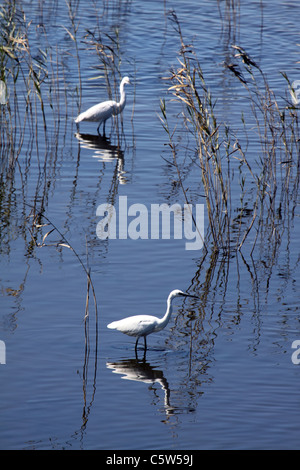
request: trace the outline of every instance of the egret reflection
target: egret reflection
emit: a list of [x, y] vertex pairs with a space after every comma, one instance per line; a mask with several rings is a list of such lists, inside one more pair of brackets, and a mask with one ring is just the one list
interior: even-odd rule
[[79, 140], [81, 148], [92, 150], [93, 152], [92, 157], [103, 163], [110, 163], [117, 162], [117, 169], [118, 179], [121, 185], [127, 183], [126, 173], [124, 170], [124, 152], [117, 146], [112, 144], [105, 136], [89, 134], [84, 134], [77, 132], [74, 136]]
[[[144, 360], [142, 361], [137, 359], [129, 359], [123, 360], [116, 362], [107, 362], [106, 367], [114, 372], [112, 373], [120, 374], [122, 375], [122, 379], [142, 382], [154, 386], [155, 382], [159, 384], [164, 393], [164, 410], [167, 416], [173, 415], [176, 409], [170, 405], [170, 390], [169, 385], [162, 371], [158, 370], [153, 367], [147, 362]], [[149, 389], [155, 392], [155, 388], [149, 386]]]

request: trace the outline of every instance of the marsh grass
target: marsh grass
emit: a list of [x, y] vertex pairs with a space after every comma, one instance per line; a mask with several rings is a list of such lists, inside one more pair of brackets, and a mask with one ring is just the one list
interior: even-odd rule
[[[253, 246], [254, 247], [258, 239], [263, 243], [279, 242], [283, 231], [288, 224], [287, 219], [293, 216], [296, 204], [299, 184], [299, 146], [300, 142], [298, 112], [297, 108], [291, 104], [287, 95], [283, 98], [278, 99], [271, 88], [265, 75], [257, 63], [239, 46], [233, 45], [235, 56], [246, 80], [241, 82], [243, 87], [247, 90], [250, 106], [255, 123], [255, 132], [261, 149], [257, 159], [254, 164], [247, 159], [247, 149], [243, 150], [239, 146], [240, 162], [245, 165], [256, 187], [256, 196], [253, 208], [253, 216], [244, 234], [239, 246], [240, 248], [254, 225], [256, 227], [256, 234]], [[286, 80], [287, 90], [289, 89], [289, 82], [287, 76], [283, 74]]]
[[[59, 137], [65, 138], [68, 130], [68, 122], [72, 125], [75, 116], [81, 108], [82, 100], [82, 79], [81, 60], [82, 54], [95, 54], [94, 66], [97, 71], [96, 80], [104, 79], [107, 95], [114, 100], [118, 98], [121, 75], [122, 53], [120, 47], [119, 29], [115, 27], [109, 35], [101, 30], [102, 22], [95, 4], [95, 29], [82, 33], [78, 16], [79, 1], [65, 0], [66, 10], [70, 26], [60, 26], [65, 30], [71, 46], [66, 50], [67, 40], [64, 46], [50, 44], [45, 26], [41, 24], [37, 26], [27, 19], [20, 2], [5, 0], [0, 8], [0, 74], [1, 86], [5, 86], [7, 94], [4, 104], [0, 104], [1, 140], [0, 159], [1, 173], [7, 172], [13, 180], [16, 167], [18, 167], [22, 179], [24, 175], [18, 163], [20, 153], [24, 151], [24, 144], [28, 146], [25, 152], [30, 155], [35, 151], [37, 156], [38, 174], [36, 189], [36, 195], [47, 186], [46, 181], [57, 152]], [[114, 131], [119, 149], [125, 141], [124, 137], [122, 116], [116, 116], [114, 120]], [[67, 76], [69, 71], [64, 63], [73, 56], [77, 67], [77, 84], [68, 82]], [[37, 34], [39, 38], [38, 45], [36, 39]], [[73, 110], [76, 102], [77, 109]]]
[[[293, 215], [298, 192], [299, 178], [299, 126], [297, 109], [287, 101], [279, 103], [263, 72], [253, 59], [239, 46], [233, 45], [234, 58], [238, 63], [225, 64], [227, 68], [239, 81], [243, 87], [247, 90], [251, 113], [251, 124], [247, 124], [245, 115], [241, 116], [243, 136], [239, 136], [226, 124], [218, 121], [215, 103], [211, 94], [193, 46], [184, 42], [180, 24], [176, 14], [172, 11], [171, 19], [180, 41], [179, 67], [171, 70], [171, 75], [165, 79], [171, 82], [169, 89], [174, 98], [167, 104], [165, 99], [161, 101], [161, 122], [168, 135], [168, 142], [184, 195], [187, 198], [182, 182], [182, 168], [179, 163], [181, 151], [178, 136], [180, 132], [177, 125], [171, 131], [168, 117], [170, 102], [174, 100], [183, 106], [179, 118], [195, 145], [198, 160], [199, 176], [205, 197], [208, 221], [208, 226], [205, 238], [205, 248], [211, 245], [213, 250], [240, 250], [252, 232], [252, 254], [258, 240], [263, 244], [276, 247], [288, 223], [287, 219]], [[254, 162], [249, 152], [247, 142], [254, 138], [259, 142], [261, 151]], [[238, 204], [235, 196], [237, 183], [241, 189]]]
[[[46, 217], [46, 207], [57, 164], [59, 145], [64, 144], [67, 135], [74, 137], [71, 131], [74, 117], [82, 103], [82, 83], [81, 56], [87, 54], [93, 55], [98, 59], [93, 61], [97, 73], [105, 80], [108, 97], [117, 98], [121, 74], [122, 54], [118, 27], [112, 28], [111, 34], [104, 33], [101, 28], [104, 18], [100, 18], [99, 5], [93, 2], [96, 22], [93, 30], [84, 32], [80, 29], [79, 0], [65, 0], [66, 13], [69, 23], [60, 27], [66, 31], [65, 42], [61, 45], [49, 39], [45, 24], [34, 24], [24, 13], [21, 2], [17, 0], [4, 0], [0, 8], [0, 80], [1, 86], [0, 123], [0, 174], [1, 192], [10, 202], [15, 179], [19, 177], [23, 198], [24, 225], [30, 231], [31, 237], [27, 251], [31, 253], [34, 247], [49, 246], [48, 240], [53, 232], [61, 233]], [[76, 255], [87, 276], [87, 292], [91, 289], [95, 300], [95, 294], [88, 268], [81, 260], [69, 242], [60, 242], [57, 248], [67, 247]], [[119, 148], [122, 144], [123, 130], [121, 116], [114, 122]], [[77, 79], [68, 80], [69, 69], [66, 60], [74, 60], [77, 65]], [[34, 243], [38, 231], [44, 227], [43, 217], [51, 227], [44, 235], [40, 243]], [[34, 215], [30, 218], [32, 225], [26, 215], [26, 207], [29, 201]], [[29, 196], [28, 183], [29, 176], [31, 192]], [[35, 166], [34, 171], [30, 172], [31, 166]]]
[[[22, 2], [18, 0], [4, 0], [0, 8], [0, 78], [2, 86], [7, 92], [4, 97], [2, 89], [0, 109], [0, 203], [1, 215], [5, 213], [0, 236], [4, 247], [6, 240], [8, 247], [11, 242], [12, 213], [17, 210], [13, 205], [18, 203], [18, 212], [23, 220], [17, 220], [26, 244], [26, 257], [36, 257], [36, 251], [43, 248], [70, 251], [76, 258], [86, 277], [86, 294], [83, 319], [85, 332], [85, 356], [83, 374], [84, 395], [86, 404], [88, 369], [91, 347], [91, 321], [95, 332], [95, 361], [94, 374], [96, 374], [98, 325], [97, 299], [89, 266], [88, 244], [86, 241], [86, 263], [62, 232], [47, 216], [47, 207], [50, 193], [54, 190], [55, 177], [59, 163], [59, 153], [69, 137], [68, 148], [72, 152], [72, 140], [77, 143], [72, 132], [74, 118], [81, 106], [83, 99], [83, 75], [81, 63], [82, 56], [87, 54], [93, 57], [93, 63], [97, 73], [96, 79], [104, 79], [108, 96], [112, 98], [117, 97], [121, 75], [122, 55], [118, 28], [114, 28], [111, 34], [105, 33], [100, 29], [104, 19], [99, 17], [99, 5], [93, 2], [96, 21], [94, 31], [83, 31], [80, 23], [79, 10], [79, 0], [65, 0], [66, 22], [61, 27], [66, 32], [63, 41], [58, 42], [55, 36], [49, 36], [44, 23], [34, 23], [26, 17], [22, 7]], [[119, 149], [124, 142], [122, 120], [114, 123]], [[76, 191], [76, 180], [80, 157], [80, 145], [76, 145], [78, 152], [78, 159], [75, 165], [72, 191]], [[20, 198], [15, 198], [15, 188], [20, 186]], [[93, 299], [95, 315], [91, 319], [92, 302]], [[69, 68], [69, 61], [76, 65]], [[85, 409], [85, 419], [89, 409]], [[121, 1], [117, 8], [122, 8]]]
[[[0, 173], [1, 215], [5, 212], [1, 232], [1, 243], [7, 236], [7, 246], [11, 243], [12, 212], [17, 209], [13, 206], [18, 202], [18, 212], [23, 220], [18, 220], [18, 233], [22, 232], [26, 246], [26, 257], [36, 257], [36, 251], [43, 248], [70, 251], [76, 258], [86, 277], [86, 295], [84, 309], [85, 353], [83, 373], [83, 385], [86, 408], [83, 414], [86, 420], [89, 407], [93, 400], [94, 386], [89, 406], [87, 398], [88, 366], [90, 362], [90, 355], [94, 354], [94, 382], [97, 366], [98, 316], [97, 301], [88, 259], [88, 244], [86, 241], [86, 263], [60, 230], [46, 215], [49, 196], [54, 187], [59, 153], [66, 142], [67, 137], [75, 141], [72, 131], [73, 119], [82, 101], [82, 77], [81, 60], [82, 54], [95, 54], [98, 60], [97, 71], [107, 79], [106, 83], [108, 91], [113, 96], [119, 89], [121, 54], [118, 43], [118, 34], [115, 39], [101, 33], [99, 25], [95, 31], [82, 33], [78, 11], [79, 1], [65, 0], [66, 14], [70, 24], [65, 23], [65, 37], [63, 42], [57, 44], [55, 36], [48, 37], [46, 26], [42, 23], [37, 25], [27, 18], [22, 8], [22, 2], [15, 0], [4, 0], [0, 8], [0, 79], [7, 92], [2, 98], [0, 106]], [[77, 64], [77, 78], [69, 79], [68, 61]], [[91, 354], [91, 327], [95, 335], [93, 352]], [[20, 184], [20, 198], [15, 198], [15, 188]], [[121, 124], [119, 124], [118, 141], [121, 145]], [[114, 60], [108, 60], [111, 48]], [[106, 41], [98, 42], [103, 36]], [[94, 306], [94, 316], [91, 315]]]
[[[54, 143], [57, 143], [61, 120], [61, 113], [59, 97], [61, 81], [59, 77], [61, 72], [61, 65], [58, 51], [47, 47], [47, 37], [46, 32], [42, 26], [39, 31], [45, 47], [33, 50], [30, 41], [30, 34], [33, 26], [27, 19], [18, 1], [11, 2], [5, 1], [1, 8], [0, 15], [0, 56], [1, 78], [8, 91], [7, 102], [1, 106], [1, 169], [8, 172], [12, 178], [21, 152], [24, 151], [24, 144], [28, 144], [27, 153], [31, 154], [34, 148], [36, 152], [38, 169], [37, 188], [38, 193], [49, 169], [49, 155], [52, 151]], [[24, 178], [22, 171], [19, 166], [21, 178]], [[67, 107], [64, 112], [67, 114]], [[44, 149], [40, 153], [40, 148]]]
[[[93, 30], [88, 29], [83, 41], [86, 49], [95, 53], [97, 57], [97, 63], [94, 67], [98, 73], [91, 80], [100, 80], [104, 78], [108, 99], [119, 101], [119, 89], [120, 83], [123, 77], [122, 70], [123, 61], [122, 58], [122, 52], [120, 42], [120, 34], [118, 26], [113, 27], [110, 33], [106, 33], [101, 30], [100, 19], [96, 8], [95, 10], [96, 26]], [[112, 120], [111, 134], [113, 130], [117, 139], [117, 145], [120, 149], [125, 138], [123, 124], [123, 117], [122, 113], [112, 117], [111, 122]], [[134, 61], [128, 60], [128, 64], [131, 69], [135, 70]], [[133, 121], [134, 109], [133, 105], [131, 118], [131, 122]], [[131, 77], [133, 84], [135, 81], [135, 77]], [[135, 87], [132, 94], [135, 96]]]

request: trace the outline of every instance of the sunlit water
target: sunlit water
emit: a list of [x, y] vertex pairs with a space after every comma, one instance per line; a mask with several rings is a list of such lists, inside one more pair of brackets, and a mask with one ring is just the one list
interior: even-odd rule
[[[60, 98], [60, 137], [50, 145], [47, 176], [40, 179], [39, 160], [44, 163], [45, 139], [41, 127], [39, 153], [26, 134], [13, 180], [2, 180], [1, 204], [0, 339], [6, 344], [6, 365], [0, 365], [0, 448], [18, 449], [160, 449], [299, 448], [299, 390], [300, 368], [292, 362], [292, 341], [299, 339], [299, 205], [295, 205], [279, 244], [262, 247], [252, 258], [250, 242], [244, 246], [243, 253], [201, 260], [202, 252], [185, 250], [185, 240], [99, 240], [96, 235], [98, 205], [108, 202], [118, 205], [120, 196], [127, 196], [128, 205], [141, 203], [150, 211], [151, 204], [185, 204], [183, 193], [174, 184], [176, 172], [166, 160], [170, 160], [167, 136], [157, 116], [169, 85], [162, 79], [177, 62], [179, 40], [167, 13], [175, 7], [187, 43], [193, 41], [207, 81], [217, 102], [220, 119], [231, 123], [237, 130], [241, 125], [241, 111], [245, 105], [243, 91], [222, 66], [232, 43], [240, 44], [257, 60], [278, 96], [286, 94], [286, 83], [279, 71], [285, 71], [293, 81], [299, 78], [299, 2], [272, 1], [260, 6], [259, 2], [237, 3], [235, 13], [222, 3], [213, 9], [211, 1], [149, 2], [104, 2], [98, 0], [98, 15], [83, 2], [79, 2], [77, 14], [82, 86], [82, 110], [107, 97], [105, 85], [99, 70], [96, 53], [83, 40], [86, 30], [95, 28], [98, 20], [104, 33], [111, 34], [118, 25], [122, 60], [121, 72], [133, 78], [136, 87], [128, 88], [120, 152], [114, 135], [106, 142], [95, 136], [96, 124], [82, 124], [79, 136], [73, 121], [77, 112], [75, 88], [78, 84], [78, 69], [74, 45], [65, 28], [72, 30], [65, 2], [22, 2], [31, 30], [32, 48], [47, 47], [39, 42], [39, 29], [44, 25], [53, 52], [57, 46], [64, 57], [64, 70], [70, 104], [65, 117], [63, 92]], [[134, 352], [134, 339], [106, 329], [108, 322], [136, 313], [163, 315], [167, 296], [175, 288], [186, 290], [190, 287], [201, 295], [201, 301], [177, 301], [170, 323], [166, 329], [148, 338], [149, 349], [144, 361], [142, 348], [137, 359]], [[33, 247], [28, 224], [24, 227], [24, 217], [30, 214], [28, 204], [44, 200], [44, 214], [64, 235], [84, 263], [90, 267], [98, 305], [98, 327], [97, 331], [92, 292], [90, 298], [88, 334], [84, 322], [87, 286], [86, 274], [70, 247], [55, 247], [61, 236], [54, 232], [44, 241], [51, 246]], [[54, 118], [47, 116], [48, 139], [55, 135]], [[193, 186], [191, 191], [196, 202], [201, 203], [201, 186]], [[197, 173], [191, 174], [188, 182], [198, 185]]]

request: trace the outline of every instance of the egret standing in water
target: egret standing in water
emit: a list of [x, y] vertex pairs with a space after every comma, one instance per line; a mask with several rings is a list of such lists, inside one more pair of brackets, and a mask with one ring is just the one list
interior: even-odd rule
[[137, 347], [138, 341], [141, 336], [145, 337], [144, 338], [144, 344], [145, 350], [147, 349], [146, 336], [152, 333], [157, 332], [165, 328], [169, 321], [172, 313], [172, 302], [174, 298], [179, 296], [199, 298], [197, 296], [191, 295], [186, 293], [179, 290], [173, 290], [169, 295], [167, 301], [167, 310], [164, 316], [160, 318], [154, 316], [146, 315], [141, 315], [131, 316], [118, 321], [114, 321], [106, 326], [110, 329], [115, 329], [127, 335], [137, 337], [135, 348], [136, 351]]
[[93, 106], [86, 111], [80, 114], [75, 120], [77, 124], [82, 121], [99, 122], [97, 130], [99, 134], [100, 125], [103, 124], [103, 133], [105, 136], [105, 126], [106, 120], [116, 115], [120, 114], [123, 110], [126, 103], [125, 84], [131, 84], [129, 77], [125, 76], [122, 80], [120, 86], [120, 101], [118, 102], [111, 100], [106, 101]]

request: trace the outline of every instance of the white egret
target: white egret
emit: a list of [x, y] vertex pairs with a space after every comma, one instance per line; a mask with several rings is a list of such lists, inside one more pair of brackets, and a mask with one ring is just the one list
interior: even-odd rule
[[191, 295], [181, 291], [182, 290], [173, 290], [169, 295], [167, 301], [167, 309], [165, 315], [161, 318], [153, 316], [147, 315], [141, 315], [131, 316], [118, 321], [115, 321], [107, 325], [108, 328], [117, 330], [127, 335], [137, 337], [135, 349], [137, 349], [138, 340], [142, 335], [144, 338], [144, 346], [146, 351], [147, 345], [146, 340], [146, 336], [152, 333], [157, 332], [163, 329], [168, 323], [170, 319], [172, 312], [172, 302], [174, 298], [178, 296], [191, 297], [198, 298], [197, 296]]
[[90, 108], [86, 111], [81, 113], [75, 120], [77, 124], [82, 121], [99, 122], [98, 129], [97, 127], [98, 134], [101, 124], [103, 124], [103, 133], [105, 136], [105, 126], [106, 120], [110, 118], [114, 115], [117, 115], [122, 112], [124, 108], [126, 103], [125, 84], [131, 84], [129, 77], [125, 76], [122, 80], [120, 84], [120, 101], [109, 100], [95, 105]]

